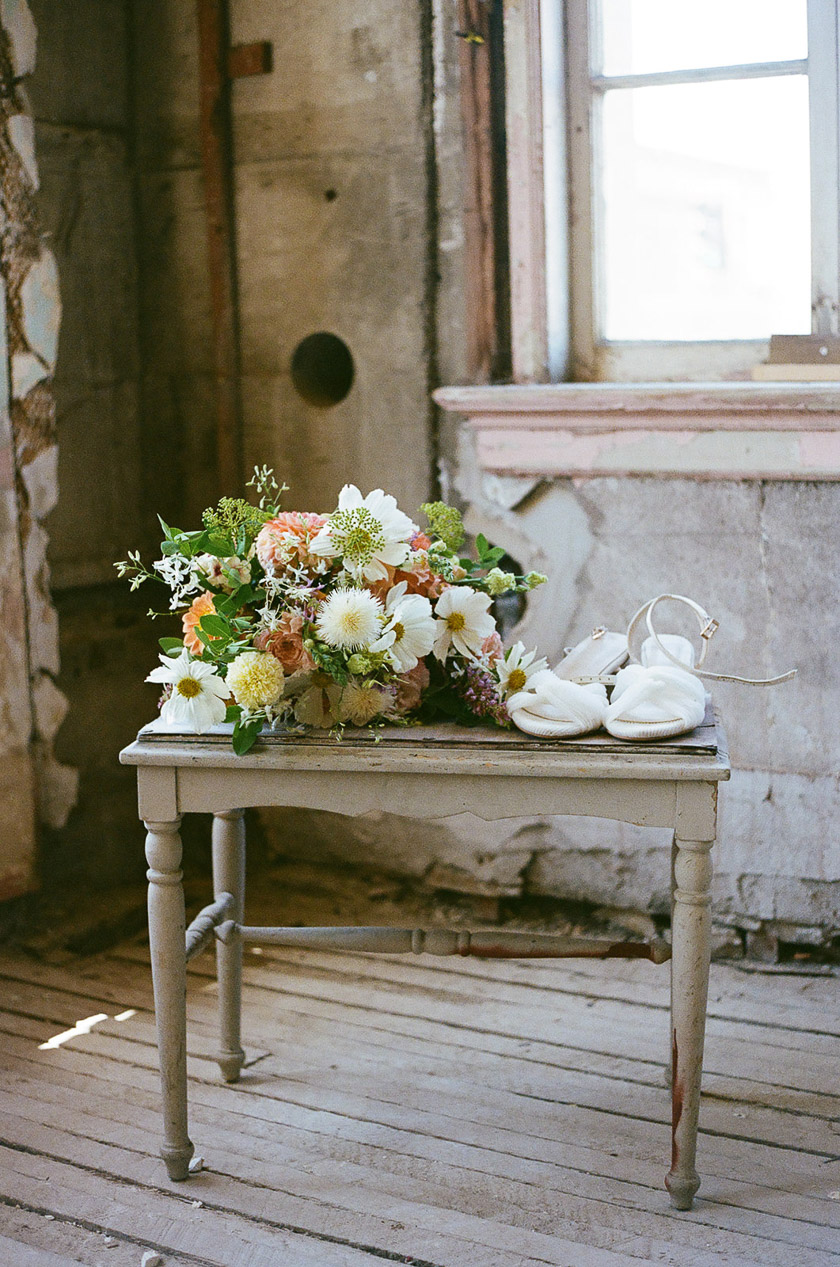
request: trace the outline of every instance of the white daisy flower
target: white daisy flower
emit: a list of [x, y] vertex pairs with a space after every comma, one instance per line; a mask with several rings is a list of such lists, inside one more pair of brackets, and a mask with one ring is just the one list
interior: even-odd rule
[[390, 662], [401, 674], [414, 668], [420, 659], [429, 653], [434, 645], [436, 630], [430, 602], [425, 596], [414, 594], [406, 595], [407, 582], [401, 582], [391, 588], [386, 597], [385, 606], [386, 623], [382, 634], [368, 649], [373, 652], [386, 651]]
[[535, 660], [536, 650], [526, 653], [524, 645], [520, 640], [505, 653], [504, 657], [495, 662], [495, 670], [499, 680], [500, 695], [504, 697], [528, 689], [528, 683], [534, 674], [548, 668], [548, 663], [545, 657]]
[[445, 590], [438, 600], [434, 609], [437, 616], [441, 618], [437, 623], [438, 629], [433, 649], [436, 657], [443, 663], [451, 649], [472, 660], [480, 653], [482, 641], [495, 631], [495, 622], [488, 610], [492, 598], [467, 586], [454, 586]]
[[193, 731], [200, 734], [224, 721], [229, 690], [224, 680], [216, 674], [212, 665], [191, 658], [186, 648], [178, 657], [160, 656], [162, 666], [152, 671], [145, 680], [172, 685], [171, 695], [161, 707], [161, 719], [168, 723], [188, 726]]
[[419, 529], [397, 506], [395, 498], [378, 488], [363, 498], [359, 489], [353, 485], [345, 485], [339, 496], [338, 508], [310, 544], [310, 552], [321, 557], [340, 557], [346, 571], [358, 582], [373, 582], [388, 578], [387, 566], [398, 567], [408, 559], [410, 552], [409, 540]]
[[272, 655], [261, 650], [243, 651], [233, 659], [228, 668], [226, 681], [237, 703], [250, 712], [275, 705], [283, 693], [284, 673], [281, 663]]
[[328, 597], [320, 609], [316, 624], [318, 632], [325, 642], [338, 649], [356, 651], [368, 647], [377, 637], [381, 629], [382, 602], [366, 589], [338, 588]]

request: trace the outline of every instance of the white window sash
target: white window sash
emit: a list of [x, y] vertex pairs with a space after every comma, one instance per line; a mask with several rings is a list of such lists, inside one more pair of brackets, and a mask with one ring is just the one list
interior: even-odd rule
[[[649, 82], [664, 76], [614, 76], [592, 80], [591, 67], [600, 63], [592, 44], [597, 35], [594, 0], [543, 0], [543, 69], [558, 61], [556, 40], [562, 39], [566, 67], [552, 74], [552, 89], [562, 84], [565, 71], [567, 125], [564, 131], [557, 116], [559, 107], [553, 98], [545, 119], [545, 167], [547, 290], [546, 346], [552, 382], [568, 376], [575, 381], [638, 380], [651, 376], [651, 365], [656, 365], [657, 377], [670, 380], [722, 377], [745, 372], [768, 356], [768, 341], [608, 342], [600, 334], [604, 324], [598, 297], [604, 295], [601, 220], [591, 174], [598, 166], [599, 114], [604, 88], [630, 79]], [[837, 333], [840, 310], [840, 89], [840, 0], [808, 0], [811, 149], [813, 329], [820, 334]], [[508, 47], [506, 26], [505, 53], [509, 79], [523, 52], [514, 44]], [[801, 73], [801, 60], [775, 64], [775, 73]], [[764, 64], [744, 69], [747, 77], [774, 73], [774, 66]], [[696, 71], [663, 73], [670, 82], [697, 78]], [[565, 169], [567, 158], [569, 178], [553, 192], [549, 182]], [[739, 68], [727, 67], [712, 72], [717, 78], [734, 77]], [[511, 213], [511, 245], [516, 250], [518, 228]], [[568, 205], [568, 222], [556, 214], [563, 201]], [[515, 375], [516, 381], [539, 381]], [[506, 1], [504, 9], [520, 7]]]

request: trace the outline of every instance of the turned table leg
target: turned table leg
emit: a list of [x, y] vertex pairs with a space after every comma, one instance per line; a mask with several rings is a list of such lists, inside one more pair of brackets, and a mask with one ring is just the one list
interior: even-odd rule
[[665, 1181], [675, 1209], [689, 1210], [700, 1183], [695, 1166], [709, 972], [711, 933], [710, 887], [712, 878], [711, 841], [684, 840], [677, 837], [674, 845], [671, 986], [671, 1051], [672, 1151], [671, 1169]]
[[[220, 1035], [220, 1049], [217, 1059], [225, 1082], [238, 1081], [245, 1057], [241, 1044], [241, 995], [242, 943], [238, 936], [225, 943], [217, 939], [216, 948]], [[243, 808], [216, 813], [213, 817], [212, 846], [214, 897], [226, 892], [234, 896], [235, 904], [230, 916], [237, 923], [242, 923], [244, 912], [245, 865], [245, 829]]]
[[146, 856], [149, 866], [148, 913], [152, 971], [163, 1107], [164, 1138], [161, 1151], [171, 1180], [187, 1179], [193, 1147], [188, 1135], [187, 1110], [185, 910], [181, 866], [180, 817], [168, 822], [147, 821]]

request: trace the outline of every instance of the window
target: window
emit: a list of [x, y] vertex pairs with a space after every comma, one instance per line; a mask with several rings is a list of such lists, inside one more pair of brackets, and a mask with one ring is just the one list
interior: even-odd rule
[[840, 202], [838, 198], [838, 0], [592, 0], [543, 0], [542, 18], [548, 337], [551, 377], [581, 380], [706, 379], [747, 377], [752, 366], [765, 358], [772, 334], [838, 334]]

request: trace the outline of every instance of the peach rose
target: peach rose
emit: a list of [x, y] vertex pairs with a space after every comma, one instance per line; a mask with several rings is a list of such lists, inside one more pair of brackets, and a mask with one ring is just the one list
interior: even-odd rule
[[212, 594], [208, 592], [203, 592], [195, 598], [190, 607], [182, 616], [183, 640], [185, 646], [190, 653], [197, 656], [201, 654], [204, 645], [195, 633], [195, 626], [201, 621], [202, 617], [215, 612], [215, 608]]
[[303, 618], [298, 612], [284, 612], [275, 630], [267, 630], [258, 635], [254, 642], [255, 648], [268, 652], [278, 660], [287, 674], [300, 670], [310, 671], [315, 668], [315, 663], [304, 647], [302, 634]]
[[372, 593], [382, 601], [393, 586], [404, 581], [407, 586], [406, 593], [423, 595], [434, 602], [448, 585], [429, 565], [426, 550], [419, 550], [415, 556], [409, 568], [396, 568], [386, 565], [389, 579], [376, 582], [368, 586]]

